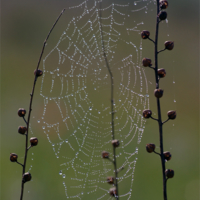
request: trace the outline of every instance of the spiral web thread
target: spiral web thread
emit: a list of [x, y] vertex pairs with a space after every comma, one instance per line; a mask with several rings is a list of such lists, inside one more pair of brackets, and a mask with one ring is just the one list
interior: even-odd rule
[[120, 144], [116, 152], [118, 169], [124, 168], [119, 174], [118, 180], [119, 186], [119, 195], [120, 199], [130, 199], [132, 194], [133, 183], [139, 145], [145, 128], [145, 121], [141, 114], [143, 109], [149, 109], [149, 104], [148, 85], [144, 69], [141, 65], [142, 55], [142, 44], [140, 33], [143, 28], [143, 15], [147, 12], [149, 4], [154, 4], [154, 1], [115, 1], [109, 0], [103, 1], [101, 10], [98, 4], [102, 1], [92, 1], [88, 0], [68, 8], [75, 16], [71, 17], [58, 41], [56, 45], [47, 55], [43, 61], [43, 70], [44, 74], [42, 80], [40, 93], [44, 102], [42, 115], [38, 120], [55, 154], [56, 160], [55, 165], [59, 165], [59, 172], [57, 172], [62, 178], [66, 198], [75, 199], [110, 199], [114, 198], [108, 194], [110, 186], [106, 183], [106, 177], [114, 175], [113, 164], [108, 160], [100, 158], [103, 150], [110, 152], [110, 158], [112, 158], [112, 148], [110, 96], [110, 79], [103, 55], [101, 39], [100, 12], [102, 16], [102, 30], [105, 48], [110, 68], [113, 74], [114, 80], [115, 135], [115, 138], [119, 139]]

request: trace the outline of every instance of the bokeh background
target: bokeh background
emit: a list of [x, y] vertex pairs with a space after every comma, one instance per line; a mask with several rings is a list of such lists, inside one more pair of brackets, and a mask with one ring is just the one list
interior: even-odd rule
[[[178, 0], [176, 1], [169, 1], [168, 16], [168, 27], [164, 28], [160, 27], [160, 35], [159, 42], [164, 41], [169, 38], [175, 42], [175, 47], [173, 51], [161, 54], [159, 58], [163, 68], [167, 69], [167, 76], [162, 82], [162, 87], [165, 91], [165, 94], [161, 101], [163, 116], [169, 110], [173, 109], [177, 110], [177, 119], [169, 122], [164, 126], [164, 148], [172, 153], [172, 160], [167, 163], [167, 168], [171, 168], [175, 170], [175, 175], [173, 179], [168, 181], [168, 196], [170, 200], [196, 200], [200, 199], [199, 192], [199, 0]], [[9, 161], [9, 154], [13, 152], [17, 153], [22, 161], [24, 151], [24, 145], [22, 141], [22, 136], [18, 135], [17, 128], [22, 122], [17, 115], [18, 108], [23, 107], [28, 108], [33, 79], [32, 73], [36, 66], [43, 42], [51, 26], [62, 9], [69, 6], [72, 2], [67, 0], [1, 0], [1, 7], [1, 123], [1, 135], [0, 144], [1, 150], [0, 199], [5, 200], [9, 200], [18, 199], [20, 194], [21, 171], [21, 167], [16, 164]], [[31, 150], [27, 166], [34, 165], [30, 172], [35, 175], [33, 181], [25, 185], [25, 194], [24, 199], [32, 200], [39, 199], [65, 199], [64, 190], [60, 180], [58, 184], [58, 170], [54, 164], [55, 160], [52, 150], [45, 136], [39, 130], [33, 134], [41, 140], [38, 147]], [[146, 143], [154, 143], [158, 145], [158, 128], [155, 121], [147, 120], [144, 135], [139, 149], [138, 160], [136, 166], [133, 186], [132, 199], [140, 200], [153, 199], [158, 200], [162, 199], [162, 185], [161, 166], [159, 158], [155, 155], [147, 153], [145, 149]], [[48, 48], [51, 49], [57, 41], [63, 30], [64, 19], [56, 28], [53, 33], [48, 44]], [[150, 108], [156, 111], [155, 99], [151, 93], [154, 89], [154, 76], [151, 71], [146, 70], [148, 80], [152, 80], [152, 85], [149, 83], [150, 103]], [[143, 55], [153, 56], [152, 45], [148, 41], [143, 43]], [[146, 29], [153, 32], [155, 27], [155, 21], [146, 19]], [[41, 101], [34, 99], [33, 109], [40, 107]], [[37, 82], [36, 95], [39, 95], [39, 88], [40, 82]], [[166, 31], [170, 35], [166, 39]]]

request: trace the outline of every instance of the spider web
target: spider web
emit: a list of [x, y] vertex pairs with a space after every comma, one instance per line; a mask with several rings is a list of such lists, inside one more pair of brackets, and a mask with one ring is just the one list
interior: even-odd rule
[[[67, 8], [75, 14], [69, 20], [55, 47], [46, 56], [43, 61], [43, 75], [40, 93], [44, 102], [42, 115], [37, 122], [42, 124], [42, 128], [55, 154], [56, 159], [56, 163], [59, 167], [58, 176], [62, 176], [63, 180], [63, 186], [66, 198], [72, 199], [113, 199], [109, 194], [110, 185], [106, 183], [107, 176], [114, 176], [114, 168], [112, 162], [106, 159], [101, 159], [101, 152], [104, 150], [110, 152], [110, 158], [113, 159], [112, 149], [110, 91], [111, 93], [110, 78], [103, 55], [102, 46], [102, 33], [109, 65], [114, 77], [114, 82], [115, 138], [119, 139], [121, 145], [116, 149], [117, 165], [117, 169], [125, 168], [118, 173], [119, 193], [120, 199], [131, 199], [134, 175], [137, 160], [138, 148], [141, 141], [145, 126], [145, 121], [141, 114], [143, 109], [149, 109], [149, 103], [148, 86], [144, 69], [141, 65], [142, 55], [142, 41], [140, 35], [141, 30], [143, 30], [143, 14], [147, 12], [149, 4], [154, 4], [154, 1], [124, 1], [103, 0], [101, 10], [99, 5], [101, 1], [95, 1], [86, 0], [74, 6]], [[102, 31], [100, 21], [100, 11], [101, 15]], [[142, 15], [137, 15], [141, 11]]]

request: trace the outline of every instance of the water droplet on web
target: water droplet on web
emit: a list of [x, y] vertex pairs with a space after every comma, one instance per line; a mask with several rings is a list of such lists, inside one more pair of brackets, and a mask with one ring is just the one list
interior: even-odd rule
[[40, 123], [40, 120], [39, 120], [36, 122]]
[[134, 2], [134, 5], [137, 5], [137, 2]]
[[66, 175], [64, 174], [61, 176], [64, 178], [66, 178]]
[[62, 170], [60, 170], [59, 175], [62, 175]]
[[121, 102], [121, 99], [119, 99], [119, 102]]
[[45, 126], [42, 126], [42, 129], [45, 129]]
[[140, 47], [140, 50], [142, 50], [142, 47]]
[[174, 98], [174, 103], [176, 103], [176, 100]]
[[52, 142], [52, 146], [55, 146], [54, 142], [53, 144]]
[[68, 143], [68, 139], [66, 139], [65, 142]]
[[92, 111], [92, 107], [89, 107], [89, 110]]
[[100, 110], [99, 112], [98, 110], [98, 114], [101, 114]]
[[173, 84], [175, 84], [175, 81], [173, 81]]

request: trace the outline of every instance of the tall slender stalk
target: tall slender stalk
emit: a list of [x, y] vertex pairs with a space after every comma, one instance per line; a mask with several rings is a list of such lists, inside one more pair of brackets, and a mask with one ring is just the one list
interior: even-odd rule
[[19, 117], [23, 117], [24, 120], [26, 124], [26, 127], [22, 127], [22, 126], [18, 128], [18, 132], [21, 134], [25, 135], [26, 139], [25, 140], [25, 148], [24, 163], [22, 164], [17, 161], [18, 155], [13, 153], [11, 155], [10, 153], [10, 158], [11, 162], [15, 162], [22, 166], [22, 174], [21, 189], [20, 200], [24, 199], [23, 198], [24, 190], [24, 185], [26, 182], [31, 180], [31, 175], [29, 172], [25, 173], [26, 169], [27, 158], [28, 150], [32, 147], [37, 145], [38, 141], [38, 139], [34, 137], [32, 138], [30, 138], [30, 145], [28, 148], [28, 137], [30, 121], [30, 117], [31, 115], [33, 98], [36, 84], [37, 78], [43, 74], [43, 73], [40, 69], [39, 71], [39, 66], [41, 61], [47, 41], [51, 33], [61, 16], [65, 10], [64, 8], [53, 25], [48, 34], [43, 44], [42, 50], [40, 55], [36, 69], [34, 72], [35, 75], [33, 84], [32, 91], [30, 95], [31, 96], [30, 99], [28, 117], [27, 122], [26, 119], [24, 117], [26, 113], [26, 110], [22, 108], [18, 110], [18, 113]]
[[[165, 167], [165, 160], [163, 152], [163, 131], [162, 124], [163, 126], [161, 115], [160, 100], [161, 99], [157, 98], [157, 104], [158, 122], [159, 129], [160, 147], [160, 154], [162, 167], [163, 185], [163, 192], [164, 200], [167, 200], [166, 184]], [[156, 89], [160, 88], [159, 87], [159, 83], [158, 68], [158, 41], [159, 23], [159, 17], [160, 7], [159, 0], [157, 0], [157, 9], [156, 26], [155, 41], [154, 46], [155, 46], [154, 50], [155, 58], [155, 67], [154, 69], [155, 73], [156, 85]]]
[[[111, 94], [111, 121], [112, 131], [113, 155], [113, 161], [115, 173], [115, 179], [114, 177], [115, 184], [114, 184], [116, 188], [117, 189], [111, 190], [111, 194], [118, 200], [119, 200], [118, 189], [118, 172], [117, 168], [116, 153], [116, 147], [119, 145], [119, 141], [115, 140], [114, 123], [114, 84], [113, 75], [110, 69], [109, 63], [108, 62], [106, 53], [104, 43], [102, 28], [102, 22], [101, 17], [102, 19], [101, 12], [101, 7], [102, 2], [100, 2], [100, 23], [101, 37], [102, 49], [104, 58], [106, 65], [107, 68], [110, 76]], [[112, 192], [113, 190], [113, 194]], [[117, 143], [117, 146], [116, 145]]]
[[158, 51], [158, 41], [159, 25], [160, 21], [164, 20], [167, 18], [167, 14], [164, 10], [163, 12], [162, 9], [166, 9], [168, 6], [168, 2], [165, 0], [156, 0], [157, 4], [156, 15], [156, 24], [155, 37], [155, 41], [149, 38], [151, 32], [147, 31], [142, 31], [141, 35], [143, 39], [148, 39], [154, 43], [154, 59], [155, 65], [156, 66], [152, 67], [151, 60], [152, 59], [144, 58], [143, 59], [143, 66], [152, 68], [155, 72], [155, 76], [156, 88], [154, 91], [154, 94], [156, 98], [157, 108], [158, 119], [153, 118], [151, 115], [152, 115], [152, 111], [150, 110], [144, 110], [143, 113], [144, 118], [151, 118], [157, 121], [158, 122], [159, 130], [160, 152], [160, 153], [155, 152], [155, 144], [150, 143], [146, 145], [146, 149], [149, 153], [153, 152], [159, 155], [161, 159], [162, 170], [163, 184], [163, 196], [164, 200], [167, 200], [167, 190], [166, 186], [168, 178], [172, 178], [174, 175], [174, 171], [172, 170], [166, 170], [165, 163], [166, 160], [170, 160], [171, 156], [170, 152], [164, 152], [163, 143], [163, 124], [169, 120], [170, 119], [175, 119], [176, 117], [176, 112], [174, 111], [170, 111], [166, 114], [168, 114], [168, 118], [166, 121], [162, 122], [161, 112], [160, 99], [163, 95], [163, 90], [159, 88], [159, 79], [165, 77], [166, 74], [165, 69], [158, 69], [158, 54], [163, 51], [167, 49], [172, 50], [174, 46], [174, 42], [170, 41], [165, 42], [165, 48], [162, 50]]

